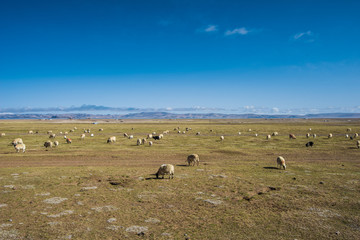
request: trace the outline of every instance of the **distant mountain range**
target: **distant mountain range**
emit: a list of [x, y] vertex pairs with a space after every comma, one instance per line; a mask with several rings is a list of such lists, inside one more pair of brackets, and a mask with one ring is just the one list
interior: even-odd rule
[[331, 113], [309, 114], [304, 115], [270, 114], [234, 114], [212, 113], [182, 113], [156, 112], [138, 112], [140, 113], [118, 114], [98, 114], [76, 113], [67, 113], [53, 114], [43, 113], [0, 113], [0, 119], [250, 119], [248, 118], [256, 119], [267, 118], [271, 119], [282, 118], [350, 118], [360, 118], [360, 113]]

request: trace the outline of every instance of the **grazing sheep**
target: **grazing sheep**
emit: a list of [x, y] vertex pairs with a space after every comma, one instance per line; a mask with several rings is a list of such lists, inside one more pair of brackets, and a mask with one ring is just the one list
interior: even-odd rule
[[51, 130], [47, 132], [47, 134], [51, 134], [53, 132]]
[[357, 148], [360, 148], [360, 140], [357, 140]]
[[162, 132], [164, 133], [162, 134], [167, 134], [171, 131], [168, 130], [166, 130]]
[[60, 131], [59, 134], [62, 135], [64, 133]]
[[126, 133], [122, 134], [125, 136], [123, 137], [129, 138], [129, 135]]
[[94, 137], [94, 134], [91, 134], [90, 137]]
[[[74, 132], [74, 130], [72, 129], [68, 130], [71, 132]], [[84, 131], [85, 133], [85, 130]]]
[[67, 135], [68, 133], [69, 132], [64, 132], [64, 135]]
[[69, 138], [66, 138], [66, 142], [69, 144], [73, 143], [71, 142], [73, 141]]
[[153, 136], [153, 139], [156, 140], [160, 140], [161, 139], [160, 136]]
[[46, 141], [44, 144], [45, 149], [46, 148], [50, 147], [51, 149], [53, 146], [53, 142], [49, 141]]
[[182, 133], [185, 134], [187, 132], [183, 131]]
[[87, 129], [87, 133], [90, 133], [90, 129]]
[[273, 131], [272, 136], [278, 136], [278, 132], [274, 132]]
[[191, 164], [192, 163], [194, 167], [196, 163], [198, 167], [199, 165], [199, 158], [198, 154], [192, 154], [187, 157], [187, 160], [189, 167]]
[[210, 132], [213, 132], [213, 129], [210, 129]]
[[344, 135], [346, 136], [344, 137], [349, 138], [349, 135], [347, 134]]
[[257, 137], [258, 135], [256, 132], [254, 136]]
[[354, 136], [354, 138], [357, 138], [359, 136], [358, 133], [355, 133]]
[[267, 135], [267, 140], [270, 140], [271, 139], [271, 135]]
[[100, 127], [99, 131], [103, 131], [102, 127], [101, 129]]
[[309, 128], [309, 131], [312, 131], [312, 128]]
[[17, 138], [13, 140], [11, 144], [14, 146], [18, 144], [23, 144], [23, 140], [21, 138]]
[[220, 136], [220, 140], [223, 141], [224, 140], [224, 136]]
[[251, 130], [253, 129], [248, 129], [249, 132], [253, 131]]
[[178, 134], [182, 133], [180, 132], [182, 131], [178, 131]]
[[175, 128], [174, 127], [174, 131], [177, 131], [179, 129]]
[[83, 140], [85, 138], [85, 134], [81, 134], [80, 138]]
[[332, 138], [333, 137], [332, 133], [329, 133], [328, 138]]
[[18, 144], [14, 145], [14, 147], [17, 153], [21, 152], [20, 151], [21, 149], [24, 154], [26, 148], [25, 144], [21, 143], [22, 144]]
[[161, 139], [165, 136], [162, 134], [160, 134], [159, 137]]
[[27, 132], [29, 133], [27, 134], [33, 134], [33, 131], [31, 130]]
[[353, 130], [351, 128], [347, 128], [347, 132], [351, 132]]
[[169, 179], [174, 178], [174, 166], [171, 164], [162, 164], [158, 170], [156, 174], [156, 178], [159, 178], [159, 175], [162, 175], [163, 176], [162, 178], [164, 179], [164, 175], [167, 174], [169, 174]]
[[77, 127], [72, 128], [75, 130], [77, 130]]
[[200, 135], [202, 133], [198, 132], [197, 131], [196, 135]]
[[277, 159], [277, 166], [280, 166], [280, 169], [283, 167], [285, 171], [286, 167], [285, 160], [282, 156], [279, 156]]
[[5, 133], [1, 133], [1, 137], [3, 137], [7, 135]]
[[315, 134], [313, 134], [313, 138], [316, 138], [318, 136]]
[[133, 135], [129, 135], [128, 139], [129, 137], [129, 139], [133, 139], [134, 136]]
[[152, 135], [156, 135], [156, 132], [153, 132]]
[[139, 147], [142, 143], [142, 139], [137, 139], [137, 144]]
[[107, 143], [112, 143], [116, 142], [116, 137], [114, 136], [110, 137], [109, 137], [107, 141]]
[[241, 135], [241, 132], [238, 132], [238, 135]]
[[310, 133], [307, 133], [306, 136], [306, 138], [309, 138], [311, 136]]
[[150, 139], [154, 136], [152, 134], [148, 134], [147, 137], [147, 139]]
[[312, 147], [314, 144], [315, 143], [311, 141], [305, 144], [307, 145], [304, 146], [308, 147]]
[[293, 134], [289, 134], [289, 138], [292, 139], [296, 139], [296, 136]]
[[152, 146], [153, 144], [153, 142], [151, 141], [149, 141], [149, 146]]
[[142, 139], [142, 143], [144, 146], [147, 141], [146, 138], [144, 138]]
[[58, 141], [54, 141], [54, 145], [55, 147], [59, 145], [59, 142]]
[[55, 138], [56, 136], [56, 134], [50, 134], [49, 138]]
[[354, 137], [350, 136], [350, 140], [353, 140], [353, 138]]

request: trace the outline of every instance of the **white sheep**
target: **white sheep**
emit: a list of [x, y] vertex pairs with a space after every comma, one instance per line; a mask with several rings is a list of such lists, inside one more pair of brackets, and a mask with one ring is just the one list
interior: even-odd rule
[[77, 130], [77, 127], [72, 128], [75, 130]]
[[163, 134], [159, 134], [159, 139], [161, 139], [165, 136]]
[[200, 135], [202, 133], [198, 132], [197, 131], [196, 135]]
[[241, 132], [238, 132], [238, 135], [241, 135]]
[[131, 135], [127, 138], [132, 139], [133, 139], [133, 137], [135, 136]]
[[91, 134], [90, 137], [94, 137], [94, 134]]
[[279, 156], [277, 159], [277, 166], [280, 166], [280, 169], [283, 167], [285, 171], [286, 167], [285, 160], [282, 156]]
[[28, 134], [33, 134], [33, 132], [34, 131], [30, 130], [29, 129]]
[[99, 131], [103, 131], [102, 127], [101, 129], [100, 127]]
[[55, 147], [59, 145], [59, 142], [58, 141], [54, 141], [54, 145]]
[[314, 132], [313, 137], [314, 138], [318, 137], [317, 136]]
[[345, 134], [345, 138], [349, 138], [349, 135], [347, 134]]
[[24, 154], [26, 148], [25, 144], [21, 143], [22, 144], [18, 144], [14, 145], [14, 147], [17, 153], [21, 152], [20, 151], [21, 149]]
[[59, 134], [62, 135], [64, 133], [60, 131]]
[[69, 132], [64, 132], [64, 135], [67, 135], [68, 133]]
[[347, 128], [347, 132], [351, 132], [353, 130], [351, 128]]
[[259, 136], [257, 135], [259, 134], [255, 133], [255, 137]]
[[144, 146], [147, 141], [146, 138], [144, 138], [142, 139], [142, 143]]
[[328, 138], [332, 138], [333, 136], [333, 134], [331, 133], [329, 133]]
[[271, 135], [267, 135], [267, 140], [270, 140], [271, 139]]
[[55, 138], [56, 136], [56, 134], [50, 134], [49, 138]]
[[248, 129], [249, 132], [253, 131], [251, 130], [253, 129]]
[[23, 144], [23, 140], [21, 138], [17, 138], [12, 141], [12, 145], [14, 146], [18, 144]]
[[123, 137], [129, 138], [129, 135], [126, 133], [122, 134], [125, 136]]
[[3, 137], [7, 135], [5, 133], [0, 133], [2, 134], [0, 136]]
[[156, 132], [153, 132], [152, 135], [156, 135]]
[[196, 163], [198, 167], [199, 165], [199, 158], [198, 154], [192, 154], [187, 157], [187, 160], [189, 167], [191, 164], [192, 163], [194, 167]]
[[278, 132], [274, 132], [273, 131], [272, 136], [278, 136]]
[[138, 146], [142, 144], [142, 139], [137, 139], [137, 144]]
[[310, 133], [307, 133], [306, 136], [306, 138], [309, 138], [311, 136]]
[[357, 148], [360, 148], [360, 140], [357, 140]]
[[223, 141], [224, 140], [224, 136], [220, 136], [220, 140]]
[[359, 136], [358, 133], [355, 133], [354, 136], [354, 138], [357, 138]]
[[45, 149], [46, 148], [50, 147], [51, 149], [53, 147], [53, 143], [50, 141], [46, 141], [44, 144]]
[[81, 134], [80, 138], [83, 139], [85, 138], [85, 134]]
[[114, 136], [110, 137], [109, 137], [107, 141], [107, 143], [112, 143], [116, 142], [116, 137]]
[[47, 134], [51, 134], [52, 133], [51, 129], [50, 131], [47, 131]]
[[[68, 131], [73, 132], [76, 130], [71, 129]], [[84, 131], [85, 133], [85, 130]]]
[[149, 141], [149, 146], [152, 146], [153, 144], [153, 142], [151, 141]]
[[164, 177], [165, 174], [169, 174], [169, 179], [174, 178], [174, 166], [171, 164], [162, 164], [158, 170], [156, 174], [156, 178], [159, 178], [159, 174], [160, 175], [164, 176], [162, 178], [164, 179]]
[[152, 134], [148, 134], [147, 137], [147, 139], [150, 139], [154, 136]]

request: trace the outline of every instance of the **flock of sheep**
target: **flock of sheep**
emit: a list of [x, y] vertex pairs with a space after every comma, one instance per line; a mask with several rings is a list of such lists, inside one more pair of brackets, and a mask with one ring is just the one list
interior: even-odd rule
[[[151, 134], [148, 134], [146, 138], [137, 138], [137, 145], [144, 145], [148, 142], [149, 146], [153, 146], [153, 142], [149, 139], [158, 140], [163, 139], [164, 134], [168, 134], [170, 130], [165, 130], [162, 134], [156, 135], [156, 131]], [[155, 175], [158, 179], [161, 174], [163, 178], [168, 174], [170, 179], [174, 177], [174, 166], [171, 164], [162, 164]], [[12, 141], [11, 145], [13, 145], [17, 153], [21, 152], [19, 151], [25, 152], [26, 146], [21, 138], [17, 138]], [[187, 162], [189, 166], [199, 165], [200, 160], [198, 154], [192, 154], [187, 157]], [[277, 166], [281, 169], [286, 169], [285, 159], [281, 155], [277, 159]], [[47, 141], [43, 144], [45, 148], [50, 148], [55, 147], [59, 145], [58, 141]], [[71, 144], [72, 140], [66, 136], [69, 132], [60, 132], [60, 135], [64, 135], [64, 140], [65, 138], [67, 144]], [[116, 143], [116, 136], [112, 136], [107, 139], [107, 143]], [[278, 132], [274, 132], [266, 136], [266, 140], [270, 140], [272, 136], [279, 136]], [[84, 129], [84, 133], [79, 137], [82, 141], [85, 137], [85, 133], [90, 133], [90, 129]], [[352, 136], [349, 136], [349, 134], [345, 134], [345, 137], [351, 139], [358, 138], [358, 133], [356, 133]], [[50, 139], [54, 139], [57, 135], [49, 131], [47, 133]], [[306, 133], [306, 139], [311, 137], [315, 138], [318, 136], [315, 134]], [[312, 147], [315, 143], [311, 141], [305, 144], [306, 147]], [[125, 132], [123, 136], [129, 139], [133, 139], [133, 135], [129, 135]], [[179, 126], [173, 130], [176, 131], [180, 134], [185, 132], [180, 130]], [[289, 134], [289, 139], [296, 139], [296, 136], [293, 134]], [[356, 141], [357, 148], [360, 148], [360, 140]], [[329, 133], [327, 138], [332, 138], [334, 134]], [[220, 141], [224, 141], [225, 137], [220, 135]], [[69, 131], [74, 133], [77, 128], [75, 127]], [[0, 136], [3, 137], [7, 134], [1, 132]], [[27, 134], [34, 134], [34, 132], [30, 130]], [[351, 128], [347, 128], [347, 132], [351, 132]], [[196, 135], [201, 135], [201, 133], [197, 131]], [[192, 130], [190, 128], [186, 128], [186, 131]], [[101, 127], [98, 131], [104, 131]], [[237, 134], [241, 136], [241, 131]], [[94, 137], [94, 133], [89, 136]], [[212, 128], [209, 132], [213, 132]], [[253, 130], [249, 129], [248, 131], [250, 132]], [[256, 138], [259, 134], [255, 134]], [[311, 131], [311, 127], [309, 130]]]

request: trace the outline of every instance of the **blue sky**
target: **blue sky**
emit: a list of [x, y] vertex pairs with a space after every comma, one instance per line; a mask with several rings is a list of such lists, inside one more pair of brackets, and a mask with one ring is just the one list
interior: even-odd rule
[[85, 104], [101, 105], [113, 107], [162, 108], [179, 108], [199, 106], [204, 108], [239, 109], [268, 109], [274, 112], [290, 111], [294, 109], [328, 109], [332, 111], [360, 111], [360, 102], [356, 98], [360, 91], [360, 1], [215, 1], [207, 0], [151, 1], [81, 0], [43, 1], [9, 0], [0, 2], [0, 108], [79, 106]]

